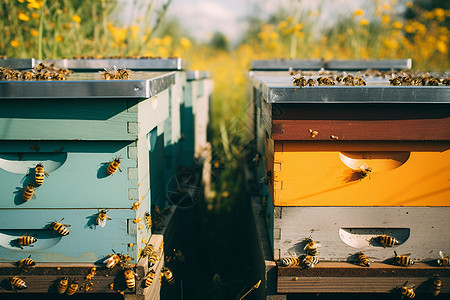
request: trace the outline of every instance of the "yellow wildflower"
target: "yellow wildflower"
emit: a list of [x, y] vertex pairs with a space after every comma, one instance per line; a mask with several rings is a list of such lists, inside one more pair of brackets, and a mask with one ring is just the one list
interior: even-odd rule
[[24, 0], [18, 0], [18, 2], [23, 3], [26, 1]]
[[364, 11], [362, 9], [358, 9], [354, 11], [354, 15], [356, 16], [360, 16], [364, 15]]
[[408, 22], [404, 27], [405, 32], [409, 33], [413, 33], [414, 31], [414, 29], [412, 25]]
[[19, 47], [20, 46], [20, 42], [16, 40], [11, 40], [10, 43], [11, 46], [14, 47]]
[[279, 37], [277, 32], [270, 32], [270, 39], [276, 40], [277, 38], [278, 40], [278, 36]]
[[293, 22], [293, 18], [294, 17], [290, 16], [286, 18], [286, 22], [288, 23], [292, 23]]
[[81, 18], [76, 14], [75, 13], [72, 17], [72, 20], [77, 23], [80, 23], [81, 22]]
[[31, 17], [34, 19], [38, 19], [40, 17], [38, 13], [33, 12], [32, 14], [31, 12]]
[[390, 22], [390, 16], [385, 14], [383, 14], [382, 17], [382, 23], [386, 24]]
[[36, 29], [32, 29], [31, 28], [30, 33], [33, 37], [37, 37], [38, 35], [38, 31]]
[[302, 32], [300, 31], [298, 31], [294, 33], [297, 37], [302, 38], [306, 35]]
[[287, 22], [283, 20], [284, 21], [279, 22], [278, 26], [278, 30], [282, 30], [288, 26], [288, 23]]
[[448, 53], [448, 49], [447, 45], [444, 41], [440, 40], [438, 40], [436, 44], [436, 46], [437, 50], [443, 54], [447, 54]]
[[360, 20], [360, 25], [362, 26], [366, 26], [370, 24], [369, 20], [365, 18], [364, 18]]
[[162, 39], [160, 38], [155, 37], [151, 39], [150, 43], [156, 45], [161, 45], [162, 43]]
[[163, 57], [167, 57], [169, 56], [169, 52], [165, 47], [161, 46], [160, 45], [157, 49], [159, 56]]
[[434, 8], [434, 13], [437, 19], [442, 22], [443, 21], [445, 20], [446, 13], [444, 9], [440, 8], [436, 8], [435, 10]]
[[169, 35], [165, 35], [163, 38], [162, 43], [163, 41], [163, 46], [168, 47], [172, 44], [172, 37]]
[[21, 12], [18, 14], [18, 19], [27, 22], [25, 21], [29, 21], [30, 18], [25, 14]]
[[299, 23], [294, 26], [294, 31], [299, 31], [303, 28], [303, 24], [301, 23]]
[[42, 7], [43, 3], [42, 1], [31, 1], [33, 2], [28, 1], [27, 7], [31, 9], [31, 8], [36, 9], [40, 9]]
[[384, 10], [390, 10], [391, 8], [391, 7], [388, 3], [384, 3], [382, 6]]
[[61, 42], [63, 39], [64, 38], [60, 35], [57, 35], [55, 40], [58, 42]]
[[412, 1], [408, 1], [407, 0], [406, 5], [407, 8], [411, 8], [413, 6], [413, 2]]
[[186, 49], [186, 50], [190, 48], [191, 46], [191, 42], [188, 38], [184, 37], [182, 37], [179, 42], [182, 48]]
[[403, 27], [403, 23], [399, 21], [394, 21], [396, 22], [392, 22], [394, 23], [392, 24], [395, 29], [401, 29]]

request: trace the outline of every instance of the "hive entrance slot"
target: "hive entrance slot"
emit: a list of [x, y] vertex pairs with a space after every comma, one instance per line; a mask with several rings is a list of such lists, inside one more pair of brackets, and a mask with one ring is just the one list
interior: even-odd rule
[[350, 168], [354, 170], [360, 170], [361, 166], [370, 167], [372, 170], [372, 172], [379, 172], [392, 170], [397, 168], [404, 164], [408, 160], [410, 156], [410, 152], [406, 151], [348, 151], [339, 153], [340, 158], [343, 163]]
[[61, 167], [67, 159], [67, 153], [61, 152], [58, 153], [50, 152], [47, 153], [44, 152], [40, 153], [0, 153], [0, 168], [8, 172], [18, 174], [26, 174], [32, 169], [39, 163], [43, 164], [46, 172], [49, 173]]
[[342, 241], [348, 245], [355, 248], [379, 247], [383, 247], [376, 238], [382, 235], [388, 235], [393, 237], [399, 241], [399, 245], [403, 244], [409, 238], [410, 234], [410, 228], [339, 228], [339, 235]]

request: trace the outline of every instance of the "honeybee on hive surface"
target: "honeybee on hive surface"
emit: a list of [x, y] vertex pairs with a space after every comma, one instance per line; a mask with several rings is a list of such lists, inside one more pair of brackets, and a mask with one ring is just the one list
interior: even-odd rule
[[148, 212], [145, 212], [144, 217], [147, 228], [148, 229], [152, 227], [152, 220], [150, 212], [146, 211]]
[[318, 256], [306, 255], [302, 261], [302, 265], [306, 267], [307, 268], [312, 268], [319, 263]]
[[309, 86], [315, 86], [316, 82], [314, 79], [310, 78], [309, 80], [308, 78], [306, 85]]
[[450, 266], [450, 258], [447, 256], [445, 257], [442, 251], [439, 251], [439, 256], [442, 258], [438, 259], [437, 260], [437, 264], [441, 266]]
[[141, 257], [145, 257], [151, 255], [153, 253], [154, 249], [153, 245], [151, 244], [149, 244], [145, 246], [143, 250], [142, 248], [141, 254]]
[[63, 236], [65, 236], [69, 234], [69, 230], [66, 228], [71, 226], [72, 225], [64, 224], [60, 223], [61, 221], [65, 219], [63, 218], [58, 222], [55, 221], [50, 224], [50, 227], [55, 231]]
[[429, 86], [439, 86], [440, 80], [441, 79], [437, 78], [433, 77], [434, 78], [430, 78], [427, 83], [426, 85]]
[[11, 287], [14, 289], [26, 289], [27, 287], [26, 282], [22, 279], [18, 277], [12, 277], [10, 280]]
[[342, 82], [345, 86], [351, 86], [353, 85], [354, 77], [352, 75], [348, 74], [348, 76], [344, 71], [343, 75]]
[[30, 268], [32, 268], [36, 264], [34, 260], [30, 258], [31, 256], [31, 254], [28, 258], [22, 259], [18, 262], [18, 267], [19, 271], [26, 271]]
[[173, 274], [170, 269], [166, 268], [164, 268], [163, 272], [165, 280], [171, 285], [174, 285], [175, 281], [175, 279], [173, 275]]
[[372, 168], [368, 166], [365, 164], [359, 167], [361, 168], [358, 171], [360, 174], [361, 179], [366, 178], [368, 175], [370, 179], [370, 173], [372, 172]]
[[131, 256], [129, 255], [123, 255], [119, 254], [120, 259], [119, 264], [121, 268], [132, 268], [131, 260], [132, 260]]
[[21, 72], [20, 73], [19, 78], [23, 80], [31, 80], [35, 79], [35, 74], [33, 72], [27, 71], [23, 71]]
[[107, 215], [108, 210], [106, 209], [100, 209], [96, 220], [96, 224], [102, 227], [105, 227], [107, 219], [111, 220], [113, 219], [108, 216]]
[[403, 297], [404, 296], [410, 299], [411, 299], [415, 297], [415, 293], [412, 285], [410, 288], [409, 288], [405, 286], [402, 286], [400, 289], [400, 291]]
[[357, 73], [353, 80], [353, 85], [356, 86], [365, 86], [367, 85], [365, 79], [359, 75], [359, 71], [358, 74]]
[[395, 256], [394, 258], [396, 263], [401, 266], [405, 266], [406, 267], [414, 264], [414, 261], [409, 257], [410, 253], [401, 255], [397, 255], [396, 251], [394, 251]]
[[298, 77], [297, 75], [297, 77], [293, 77], [293, 81], [292, 79], [293, 85], [298, 86], [301, 88], [304, 86], [306, 86], [307, 82], [306, 78], [303, 76]]
[[445, 77], [442, 81], [442, 84], [446, 86], [450, 86], [450, 79], [448, 76], [446, 79]]
[[75, 294], [79, 287], [78, 281], [72, 281], [72, 282], [67, 289], [66, 294], [70, 296], [73, 296], [71, 295]]
[[316, 249], [320, 246], [316, 244], [318, 242], [313, 240], [312, 241], [311, 237], [310, 237], [306, 239], [306, 244], [303, 250], [305, 250], [307, 255], [315, 256], [318, 254], [318, 250]]
[[16, 239], [16, 241], [20, 248], [23, 249], [23, 246], [28, 246], [32, 247], [34, 246], [30, 244], [37, 242], [36, 241], [38, 240], [36, 238], [31, 236], [27, 236], [25, 233], [24, 235]]
[[296, 257], [289, 257], [291, 258], [286, 258], [282, 260], [282, 265], [286, 267], [295, 266], [299, 266], [301, 261], [300, 258]]
[[155, 276], [155, 272], [154, 270], [150, 270], [145, 279], [145, 286], [147, 287], [151, 285], [153, 281]]
[[66, 291], [68, 287], [69, 281], [67, 277], [62, 277], [64, 278], [61, 278], [58, 284], [57, 288], [57, 292], [60, 294], [64, 294]]
[[438, 296], [440, 294], [442, 287], [442, 282], [439, 278], [439, 276], [438, 274], [434, 274], [432, 283], [431, 292], [433, 296]]
[[399, 245], [399, 241], [395, 238], [391, 236], [387, 235], [381, 235], [376, 238], [379, 242], [384, 248], [387, 247], [392, 247], [398, 245]]
[[118, 254], [114, 253], [114, 254], [107, 255], [109, 256], [102, 262], [105, 264], [106, 264], [106, 268], [110, 269], [114, 267], [120, 260], [120, 256]]
[[359, 264], [360, 264], [366, 267], [370, 267], [370, 261], [366, 255], [362, 252], [358, 252], [360, 253], [357, 253], [357, 256]]
[[35, 174], [35, 182], [37, 186], [38, 186], [42, 185], [44, 180], [44, 176], [48, 177], [49, 175], [46, 171], [45, 173], [44, 167], [42, 163], [38, 163], [35, 168], [34, 170]]
[[119, 165], [120, 165], [121, 161], [120, 157], [116, 157], [113, 161], [104, 163], [107, 164], [109, 164], [106, 171], [108, 175], [111, 175], [114, 174], [118, 169], [121, 173], [122, 171]]
[[124, 276], [126, 284], [129, 289], [133, 289], [135, 286], [136, 281], [134, 272], [130, 269], [128, 269], [124, 271]]
[[23, 191], [23, 193], [22, 198], [24, 202], [26, 202], [30, 200], [32, 198], [36, 199], [36, 196], [34, 192], [34, 185], [31, 183], [29, 183], [26, 187], [22, 189]]
[[335, 83], [332, 77], [319, 77], [318, 79], [317, 77], [317, 82], [319, 86], [324, 85], [335, 85]]
[[131, 72], [124, 67], [123, 67], [119, 69], [118, 72], [120, 79], [129, 79], [131, 76]]
[[160, 258], [156, 251], [153, 251], [149, 257], [148, 260], [148, 266], [151, 267], [155, 265], [156, 263]]

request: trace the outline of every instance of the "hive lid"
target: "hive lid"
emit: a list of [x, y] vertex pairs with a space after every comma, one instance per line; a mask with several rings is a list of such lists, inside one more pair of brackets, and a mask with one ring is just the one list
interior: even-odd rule
[[12, 81], [0, 80], [0, 99], [21, 99], [28, 98], [32, 99], [41, 98], [50, 99], [73, 98], [103, 98], [107, 99], [114, 98], [149, 98], [167, 89], [175, 83], [175, 72], [133, 72], [130, 80], [104, 80], [101, 73], [96, 72], [94, 73], [75, 73], [68, 76], [66, 81], [40, 81], [36, 80], [30, 81]]
[[9, 67], [18, 70], [29, 69], [34, 68], [37, 64], [37, 60], [33, 58], [24, 59], [14, 58], [3, 58], [5, 59], [0, 59], [0, 67], [4, 68]]
[[390, 86], [388, 79], [376, 78], [366, 78], [367, 86], [317, 86], [300, 88], [292, 84], [292, 77], [284, 73], [283, 75], [272, 72], [258, 72], [253, 75], [253, 83], [256, 88], [261, 89], [265, 101], [269, 103], [450, 103], [450, 87], [442, 86]]
[[103, 58], [99, 59], [95, 58], [89, 58], [87, 59], [58, 59], [54, 60], [48, 59], [47, 63], [54, 63], [57, 67], [70, 69], [76, 71], [97, 70], [101, 71], [105, 68], [112, 68], [116, 65], [118, 68], [125, 67], [128, 69], [142, 71], [147, 70], [182, 70], [185, 66], [185, 65], [181, 58], [125, 58]]

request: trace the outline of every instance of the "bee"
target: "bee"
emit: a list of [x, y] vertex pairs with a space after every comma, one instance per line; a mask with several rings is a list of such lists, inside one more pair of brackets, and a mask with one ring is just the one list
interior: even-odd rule
[[362, 252], [358, 252], [360, 253], [357, 253], [358, 260], [360, 264], [366, 267], [370, 267], [370, 261], [366, 255]]
[[442, 84], [446, 86], [450, 86], [450, 79], [448, 76], [446, 79], [445, 77], [442, 81]]
[[63, 81], [61, 80], [66, 80], [66, 78], [64, 74], [62, 73], [54, 73], [52, 79], [54, 80]]
[[130, 209], [134, 210], [137, 210], [139, 208], [140, 204], [140, 203], [136, 201], [136, 202], [133, 203], [133, 207]]
[[181, 250], [179, 250], [173, 249], [174, 255], [177, 260], [182, 263], [185, 262], [185, 257]]
[[318, 79], [317, 77], [317, 82], [319, 86], [324, 85], [335, 85], [335, 82], [334, 82], [332, 77], [319, 77]]
[[143, 250], [142, 248], [141, 255], [141, 257], [145, 257], [151, 255], [153, 253], [154, 249], [152, 244], [149, 244], [145, 246]]
[[344, 77], [342, 79], [342, 83], [346, 86], [352, 86], [354, 81], [354, 77], [351, 75], [350, 74], [348, 75], [344, 73], [343, 75]]
[[298, 86], [301, 88], [304, 86], [306, 86], [307, 82], [306, 78], [303, 76], [299, 77], [293, 77], [293, 81], [292, 79], [293, 85]]
[[442, 286], [442, 282], [439, 278], [439, 276], [438, 274], [434, 274], [433, 279], [431, 292], [433, 296], [438, 296], [441, 291]]
[[319, 253], [318, 252], [317, 248], [318, 246], [315, 241], [312, 240], [310, 236], [309, 238], [306, 239], [306, 244], [303, 250], [305, 250], [307, 255], [314, 256], [315, 256]]
[[129, 289], [133, 289], [135, 287], [135, 283], [136, 281], [134, 272], [130, 269], [127, 269], [126, 271], [125, 269], [124, 276], [126, 284]]
[[29, 183], [26, 188], [22, 188], [23, 192], [22, 198], [24, 202], [26, 202], [30, 200], [32, 198], [36, 199], [36, 196], [34, 192], [34, 185], [31, 183]]
[[160, 258], [158, 254], [157, 255], [156, 251], [153, 251], [149, 257], [148, 260], [148, 266], [151, 267], [155, 265], [156, 263]]
[[316, 83], [314, 79], [310, 78], [309, 80], [308, 78], [306, 85], [309, 86], [315, 86], [315, 82]]
[[318, 131], [317, 131], [310, 129], [309, 130], [310, 134], [312, 138], [314, 138], [319, 134]]
[[399, 241], [393, 237], [392, 236], [384, 235], [380, 235], [382, 236], [378, 236], [377, 238], [380, 243], [384, 248], [386, 247], [390, 247], [395, 246], [399, 244]]
[[402, 295], [407, 297], [407, 298], [411, 299], [415, 297], [415, 293], [413, 289], [413, 286], [409, 288], [405, 286], [402, 286], [400, 289], [400, 291]]
[[300, 259], [297, 257], [289, 257], [291, 258], [286, 258], [282, 260], [282, 265], [286, 267], [295, 266], [299, 266], [300, 264]]
[[25, 271], [30, 268], [32, 268], [36, 264], [34, 260], [30, 258], [31, 256], [31, 255], [27, 258], [23, 259], [18, 262], [18, 267], [19, 271], [25, 270]]
[[399, 255], [397, 255], [396, 251], [394, 251], [395, 257], [395, 261], [398, 265], [408, 267], [406, 266], [413, 265], [414, 263], [414, 262], [411, 258], [407, 257], [411, 254], [407, 253], [409, 254]]
[[437, 78], [430, 78], [427, 83], [426, 85], [429, 86], [439, 86], [440, 80]]
[[152, 226], [152, 220], [150, 212], [147, 211], [144, 215], [144, 218], [146, 223], [147, 229], [151, 228]]
[[26, 282], [20, 278], [16, 277], [12, 277], [10, 280], [11, 287], [14, 289], [26, 289], [27, 287]]
[[152, 283], [154, 279], [155, 275], [155, 271], [153, 270], [151, 270], [147, 275], [144, 282], [146, 287], [150, 286]]
[[400, 86], [402, 83], [402, 81], [400, 77], [393, 77], [389, 79], [390, 85], [395, 86]]
[[68, 284], [69, 282], [67, 277], [63, 277], [59, 282], [57, 288], [57, 292], [60, 294], [64, 294], [68, 287]]
[[119, 264], [121, 268], [130, 268], [132, 267], [131, 263], [130, 263], [132, 259], [131, 256], [127, 255], [123, 255], [119, 254], [120, 259]]
[[9, 68], [3, 68], [1, 74], [1, 79], [4, 80], [11, 80], [18, 79], [20, 75], [20, 72], [14, 69], [7, 67]]
[[116, 157], [113, 161], [104, 163], [107, 164], [109, 164], [107, 168], [107, 174], [110, 175], [114, 174], [117, 170], [118, 168], [120, 172], [122, 172], [121, 168], [119, 166], [121, 162], [121, 161], [120, 157]]
[[170, 269], [166, 268], [164, 268], [163, 272], [165, 280], [171, 285], [174, 285], [175, 281], [173, 274]]
[[114, 267], [120, 260], [120, 256], [117, 254], [116, 253], [108, 255], [107, 259], [104, 260], [103, 263], [106, 264], [106, 268], [110, 269]]
[[39, 186], [43, 184], [44, 178], [44, 174], [47, 178], [49, 175], [46, 171], [45, 173], [44, 167], [42, 163], [38, 163], [40, 164], [37, 164], [34, 171], [35, 173], [35, 182], [37, 186]]
[[365, 86], [367, 85], [365, 80], [364, 79], [364, 78], [357, 76], [355, 77], [354, 77], [353, 81], [353, 85], [356, 86]]
[[302, 261], [302, 265], [306, 267], [307, 268], [312, 268], [317, 264], [319, 263], [318, 256], [306, 255]]
[[69, 234], [69, 230], [66, 228], [71, 226], [70, 225], [59, 223], [65, 218], [62, 218], [61, 221], [57, 222], [55, 221], [50, 224], [50, 227], [58, 233], [62, 235], [63, 236], [65, 236]]
[[27, 71], [23, 71], [21, 72], [20, 73], [19, 78], [23, 80], [33, 80], [35, 78], [35, 74], [31, 72]]
[[17, 244], [19, 245], [22, 250], [24, 248], [21, 246], [28, 246], [32, 247], [34, 246], [30, 244], [37, 242], [36, 241], [38, 240], [36, 238], [31, 236], [27, 236], [25, 233], [24, 235], [16, 239]]
[[441, 266], [450, 266], [450, 259], [447, 255], [447, 257], [444, 257], [444, 255], [442, 251], [439, 251], [439, 256], [442, 258], [438, 259], [437, 260], [437, 264]]
[[67, 289], [66, 294], [70, 296], [74, 294], [75, 294], [79, 287], [78, 281], [72, 281], [72, 282]]
[[120, 79], [129, 79], [131, 76], [131, 72], [124, 67], [121, 68], [117, 71]]
[[372, 172], [372, 168], [367, 166], [365, 163], [364, 165], [360, 166], [360, 170], [358, 170], [359, 175], [360, 173], [360, 178], [362, 179], [367, 177], [368, 175], [370, 179], [370, 173]]
[[96, 224], [102, 227], [105, 227], [107, 218], [108, 219], [111, 220], [113, 219], [108, 216], [107, 215], [108, 210], [104, 209], [100, 209], [96, 220]]

